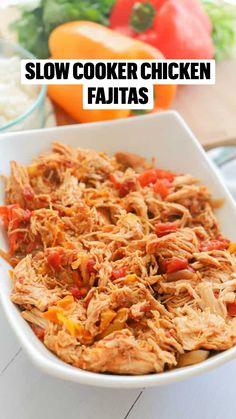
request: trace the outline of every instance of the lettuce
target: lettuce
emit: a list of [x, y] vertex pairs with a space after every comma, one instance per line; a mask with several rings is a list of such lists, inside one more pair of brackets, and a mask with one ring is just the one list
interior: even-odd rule
[[48, 38], [52, 30], [59, 25], [65, 22], [76, 20], [87, 20], [96, 22], [107, 25], [110, 12], [115, 0], [48, 0], [41, 0], [38, 6], [30, 10], [23, 8], [21, 16], [18, 21], [14, 22], [11, 28], [17, 32], [18, 40], [21, 45], [28, 50], [38, 58], [46, 58], [49, 56], [48, 43]]
[[214, 43], [215, 49], [215, 57], [217, 61], [230, 57], [234, 48], [236, 40], [236, 6], [232, 4], [228, 4], [222, 0], [203, 0], [203, 4], [208, 15], [212, 23], [213, 29], [212, 34], [212, 38]]

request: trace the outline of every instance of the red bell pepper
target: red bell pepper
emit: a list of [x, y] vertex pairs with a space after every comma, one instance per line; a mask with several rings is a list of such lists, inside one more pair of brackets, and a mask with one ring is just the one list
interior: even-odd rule
[[59, 270], [62, 265], [62, 253], [58, 251], [54, 250], [56, 251], [50, 251], [47, 258], [47, 261], [51, 268], [53, 268], [55, 270]]
[[167, 59], [211, 59], [214, 55], [214, 48], [211, 36], [212, 26], [210, 21], [199, 0], [117, 0], [112, 10], [110, 21], [110, 27], [122, 33], [147, 43], [160, 50]]
[[127, 274], [127, 269], [126, 267], [122, 267], [120, 268], [114, 269], [112, 270], [111, 279], [114, 280], [125, 277]]
[[153, 190], [154, 188], [154, 192], [158, 193], [162, 198], [163, 199], [164, 199], [168, 196], [169, 192], [169, 188], [171, 184], [169, 180], [165, 179], [158, 179], [155, 184]]
[[155, 228], [155, 231], [158, 237], [161, 237], [165, 235], [176, 231], [177, 230], [177, 226], [175, 224], [171, 223], [159, 223], [161, 224], [157, 224]]
[[98, 272], [97, 271], [95, 268], [96, 262], [94, 259], [89, 259], [87, 263], [87, 270], [89, 274], [90, 275], [94, 273], [94, 274]]
[[164, 272], [169, 274], [172, 273], [188, 268], [188, 260], [184, 258], [180, 258], [174, 257], [172, 259], [166, 260], [162, 262], [162, 266], [161, 267]]
[[158, 180], [164, 180], [169, 182], [169, 183], [173, 181], [175, 176], [175, 174], [169, 171], [168, 171], [161, 169], [151, 169], [145, 171], [138, 176], [138, 180], [141, 186], [144, 187], [154, 183]]
[[88, 288], [84, 287], [79, 288], [77, 285], [72, 285], [69, 289], [69, 290], [74, 298], [81, 299], [79, 298], [85, 297], [88, 292]]
[[214, 240], [206, 241], [202, 242], [200, 246], [200, 251], [205, 252], [216, 250], [223, 250], [227, 249], [230, 243], [230, 240], [226, 239], [212, 239]]
[[232, 317], [236, 316], [236, 301], [232, 303], [228, 303], [227, 305], [227, 309], [229, 316], [233, 316]]

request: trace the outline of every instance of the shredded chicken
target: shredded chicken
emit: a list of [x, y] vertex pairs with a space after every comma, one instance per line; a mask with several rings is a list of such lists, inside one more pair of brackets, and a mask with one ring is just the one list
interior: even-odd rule
[[100, 373], [131, 374], [157, 373], [174, 367], [190, 365], [204, 360], [216, 351], [224, 350], [236, 345], [236, 245], [223, 237], [213, 210], [213, 201], [208, 190], [189, 174], [180, 174], [157, 168], [143, 158], [129, 153], [119, 152], [112, 158], [92, 150], [84, 150], [56, 143], [50, 152], [40, 155], [29, 166], [23, 166], [16, 162], [11, 162], [11, 173], [6, 184], [6, 206], [0, 207], [0, 215], [9, 240], [9, 253], [6, 257], [15, 268], [11, 273], [12, 285], [11, 300], [20, 307], [23, 316], [39, 339], [53, 352], [64, 361], [76, 367]]

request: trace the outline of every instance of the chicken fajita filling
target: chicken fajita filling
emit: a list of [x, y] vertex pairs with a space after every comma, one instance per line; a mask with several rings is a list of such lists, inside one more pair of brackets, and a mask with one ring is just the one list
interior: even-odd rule
[[134, 154], [118, 152], [111, 159], [104, 153], [76, 148], [55, 143], [51, 151], [36, 157], [30, 165], [24, 167], [15, 161], [11, 162], [11, 173], [6, 182], [6, 205], [0, 208], [0, 216], [8, 237], [9, 251], [5, 256], [14, 268], [11, 272], [12, 287], [11, 300], [20, 307], [23, 318], [28, 322], [39, 339], [53, 352], [65, 362], [86, 370], [122, 374], [146, 374], [201, 362], [216, 351], [221, 351], [236, 345], [236, 246], [221, 234], [213, 209], [216, 205], [206, 187], [199, 184], [193, 176], [162, 169]]

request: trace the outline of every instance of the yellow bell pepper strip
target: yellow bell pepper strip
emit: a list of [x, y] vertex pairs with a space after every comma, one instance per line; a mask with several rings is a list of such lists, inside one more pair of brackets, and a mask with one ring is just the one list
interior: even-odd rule
[[97, 336], [96, 340], [98, 340], [102, 339], [115, 331], [121, 330], [123, 329], [128, 318], [129, 310], [128, 308], [123, 308], [119, 309], [115, 318], [114, 319], [103, 332], [98, 335]]
[[227, 249], [229, 253], [233, 254], [234, 253], [236, 252], [236, 243], [232, 242], [229, 244], [229, 245], [228, 249]]
[[[49, 46], [52, 59], [67, 59], [88, 60], [95, 59], [99, 60], [112, 59], [116, 60], [123, 59], [131, 59], [135, 60], [140, 59], [162, 59], [163, 55], [155, 48], [142, 42], [127, 37], [101, 25], [93, 22], [79, 21], [74, 21], [58, 26], [51, 34], [49, 40]], [[48, 89], [48, 93], [51, 99], [55, 102], [77, 121], [83, 123], [122, 118], [130, 116], [131, 110], [87, 110], [82, 108], [82, 85], [49, 85]], [[169, 108], [176, 92], [176, 86], [172, 85], [155, 85], [154, 91], [155, 101], [154, 108], [157, 110]]]
[[72, 295], [68, 295], [66, 296], [62, 299], [58, 301], [57, 300], [56, 306], [66, 310], [72, 307], [71, 306], [75, 301]]

